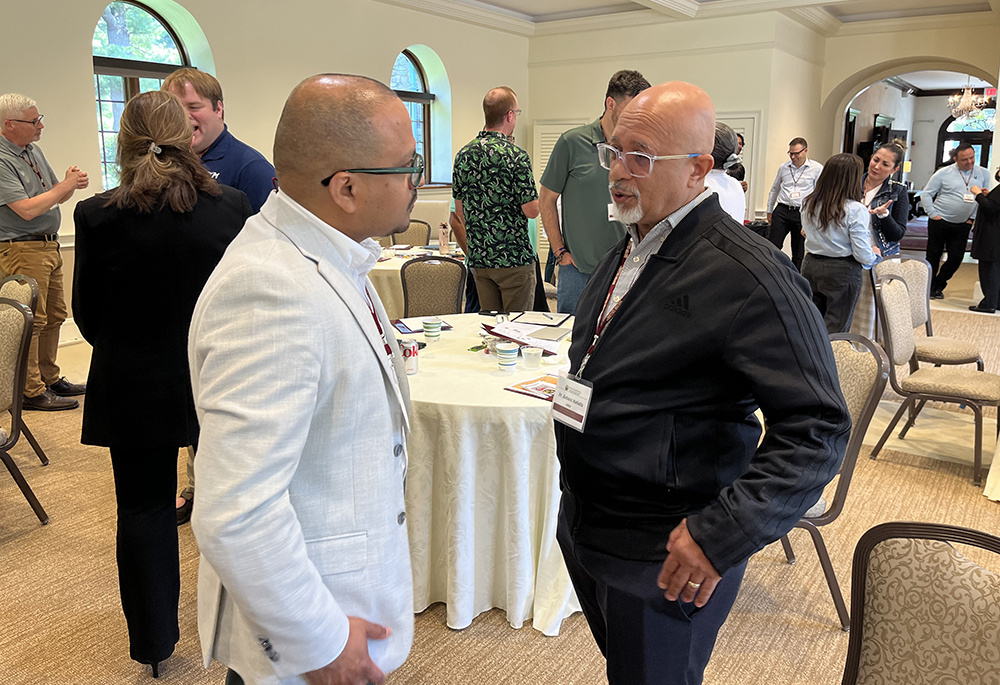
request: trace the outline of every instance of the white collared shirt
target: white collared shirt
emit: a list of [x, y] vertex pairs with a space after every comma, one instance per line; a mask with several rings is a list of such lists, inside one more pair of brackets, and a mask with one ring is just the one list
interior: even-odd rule
[[823, 168], [822, 163], [807, 159], [801, 166], [796, 168], [791, 161], [786, 162], [780, 166], [774, 182], [770, 191], [767, 206], [767, 212], [772, 213], [776, 204], [782, 204], [793, 207], [801, 207], [803, 200], [813, 192], [817, 180]]
[[698, 205], [714, 193], [711, 189], [706, 188], [695, 198], [669, 215], [654, 226], [644, 238], [640, 239], [636, 224], [627, 225], [626, 228], [631, 238], [631, 249], [622, 269], [607, 305], [608, 312], [629, 292], [646, 266], [650, 257], [657, 252], [675, 227]]
[[366, 288], [367, 276], [376, 263], [381, 255], [381, 246], [371, 238], [367, 238], [359, 243], [320, 219], [289, 196], [279, 190], [275, 199], [285, 204], [287, 208], [291, 210], [307, 221], [329, 239], [337, 253], [342, 257], [348, 268], [353, 281], [357, 286], [362, 297], [366, 297]]

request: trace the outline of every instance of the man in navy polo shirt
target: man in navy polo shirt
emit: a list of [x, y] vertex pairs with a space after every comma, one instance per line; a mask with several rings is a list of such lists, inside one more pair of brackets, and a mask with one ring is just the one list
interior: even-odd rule
[[235, 138], [224, 123], [223, 93], [220, 83], [211, 75], [193, 68], [182, 68], [170, 74], [163, 82], [162, 89], [176, 95], [185, 106], [194, 127], [192, 146], [214, 178], [221, 184], [237, 188], [246, 194], [255, 212], [259, 210], [274, 187], [274, 168], [261, 153]]
[[[182, 68], [171, 73], [160, 87], [179, 98], [188, 113], [194, 128], [192, 147], [217, 182], [240, 190], [247, 196], [254, 211], [258, 212], [274, 187], [275, 169], [261, 153], [235, 138], [224, 123], [223, 93], [220, 82], [208, 73], [192, 68]], [[194, 491], [194, 470], [193, 465], [195, 445], [190, 449], [187, 468], [188, 485], [177, 498], [177, 525], [190, 521]]]

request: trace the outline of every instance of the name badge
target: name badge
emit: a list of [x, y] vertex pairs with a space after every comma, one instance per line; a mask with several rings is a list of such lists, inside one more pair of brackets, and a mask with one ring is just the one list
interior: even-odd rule
[[799, 199], [801, 196], [801, 192], [799, 191], [790, 191], [789, 194], [790, 199]]
[[608, 221], [618, 221], [614, 213], [614, 203], [608, 203]]
[[966, 202], [975, 202], [975, 195], [971, 193], [965, 193], [963, 196], [963, 200]]
[[553, 420], [557, 421], [580, 432], [584, 431], [594, 386], [586, 380], [563, 376], [558, 379], [556, 392], [553, 398], [552, 413]]

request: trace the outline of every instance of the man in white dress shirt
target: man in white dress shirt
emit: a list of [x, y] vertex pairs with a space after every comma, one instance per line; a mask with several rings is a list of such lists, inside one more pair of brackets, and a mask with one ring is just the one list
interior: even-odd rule
[[305, 80], [289, 96], [277, 128], [273, 156], [280, 188], [245, 225], [204, 288], [192, 321], [189, 347], [194, 395], [201, 424], [192, 525], [200, 548], [198, 619], [205, 666], [214, 658], [230, 666], [227, 682], [265, 685], [378, 684], [407, 658], [413, 635], [412, 584], [404, 506], [408, 390], [401, 357], [386, 313], [367, 275], [381, 252], [373, 238], [406, 230], [423, 171], [405, 105], [384, 84], [359, 76], [322, 75]]
[[804, 240], [799, 212], [804, 199], [813, 192], [817, 180], [823, 168], [822, 164], [808, 159], [808, 144], [804, 138], [797, 137], [790, 140], [788, 152], [790, 160], [780, 166], [769, 194], [767, 206], [767, 218], [769, 225], [768, 238], [778, 249], [782, 249], [787, 234], [791, 239], [792, 262], [800, 270], [804, 253]]

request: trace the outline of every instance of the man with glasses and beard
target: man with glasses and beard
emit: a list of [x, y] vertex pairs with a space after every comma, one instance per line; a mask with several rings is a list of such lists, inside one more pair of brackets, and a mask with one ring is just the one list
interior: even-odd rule
[[381, 253], [373, 238], [407, 230], [424, 166], [416, 147], [406, 106], [386, 85], [364, 77], [325, 73], [302, 81], [288, 97], [275, 134], [274, 161], [280, 187], [236, 237], [202, 292], [192, 320], [189, 348], [194, 396], [201, 427], [192, 525], [202, 555], [199, 578], [199, 628], [206, 667], [213, 657], [230, 666], [229, 683], [267, 683], [380, 683], [407, 658], [413, 635], [412, 584], [403, 496], [409, 397], [405, 369], [388, 317], [367, 275]]
[[63, 180], [59, 181], [38, 145], [44, 125], [34, 100], [19, 94], [0, 95], [0, 117], [2, 124], [0, 135], [0, 272], [6, 275], [22, 274], [34, 278], [38, 287], [38, 299], [28, 357], [23, 409], [52, 411], [72, 409], [80, 405], [73, 397], [86, 393], [86, 384], [75, 384], [62, 377], [56, 361], [61, 326], [67, 315], [62, 268], [63, 262], [58, 242], [61, 214], [58, 205], [66, 201], [79, 189], [85, 189], [89, 183], [88, 175], [76, 166], [68, 168]]
[[[553, 405], [562, 491], [557, 537], [578, 597], [606, 662], [610, 685], [701, 683], [717, 634], [735, 601], [748, 556], [787, 533], [817, 499], [840, 465], [850, 426], [829, 342], [806, 283], [786, 257], [728, 216], [703, 180], [713, 165], [714, 108], [706, 93], [690, 84], [672, 81], [643, 91], [624, 109], [608, 144], [598, 145], [601, 165], [609, 169], [611, 198], [628, 235], [599, 262], [578, 302], [568, 376], [561, 380]], [[769, 427], [759, 447], [760, 426], [753, 412], [760, 407]]]

